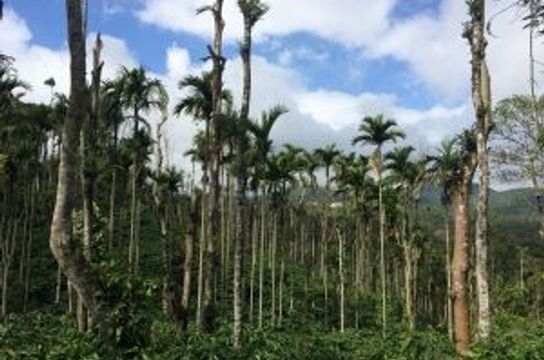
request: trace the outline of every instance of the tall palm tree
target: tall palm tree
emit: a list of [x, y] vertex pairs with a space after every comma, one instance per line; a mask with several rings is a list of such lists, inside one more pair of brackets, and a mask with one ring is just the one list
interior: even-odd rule
[[315, 150], [315, 155], [319, 157], [322, 163], [325, 168], [326, 182], [326, 188], [329, 189], [330, 187], [330, 170], [335, 160], [341, 153], [336, 147], [336, 144], [331, 144], [321, 148]]
[[458, 160], [458, 154], [456, 151], [456, 144], [455, 139], [445, 139], [438, 150], [438, 154], [434, 156], [429, 156], [428, 159], [432, 165], [429, 170], [432, 180], [435, 184], [439, 185], [442, 190], [441, 199], [441, 203], [444, 210], [445, 249], [446, 248], [445, 256], [447, 283], [447, 298], [446, 300], [447, 308], [448, 334], [453, 341], [452, 297], [451, 296], [452, 291], [451, 282], [451, 260], [450, 225], [451, 221], [450, 216], [450, 209], [452, 201], [452, 192], [453, 186], [452, 182], [454, 178], [453, 174], [456, 168]]
[[366, 144], [376, 147], [372, 156], [371, 166], [373, 167], [378, 179], [379, 202], [380, 244], [380, 262], [382, 306], [382, 335], [385, 337], [387, 326], [386, 270], [385, 267], [385, 213], [383, 203], [383, 164], [382, 153], [384, 144], [390, 142], [394, 142], [405, 137], [404, 132], [397, 127], [397, 123], [394, 120], [386, 119], [384, 115], [378, 115], [374, 117], [365, 117], [362, 121], [359, 127], [359, 135], [352, 140], [353, 145], [360, 144], [364, 145]]
[[[146, 70], [142, 67], [130, 70], [123, 66], [117, 80], [118, 84], [114, 87], [119, 93], [119, 100], [124, 110], [128, 112], [128, 118], [132, 120], [133, 124], [133, 136], [134, 140], [142, 137], [138, 135], [141, 132], [140, 125], [144, 124], [148, 130], [148, 125], [141, 113], [148, 113], [152, 110], [166, 108], [168, 101], [168, 97], [165, 89], [159, 79], [152, 79], [147, 76]], [[139, 184], [138, 180], [141, 176], [142, 164], [138, 162], [138, 155], [137, 148], [133, 148], [131, 175], [131, 219], [129, 249], [128, 259], [131, 271], [137, 272], [138, 268], [138, 253], [139, 239], [137, 219], [139, 218], [138, 209], [139, 200], [137, 194]]]
[[235, 349], [239, 349], [242, 336], [242, 321], [243, 307], [241, 290], [242, 286], [243, 252], [245, 244], [247, 240], [247, 225], [245, 221], [247, 211], [246, 206], [247, 178], [248, 176], [246, 159], [248, 143], [246, 139], [246, 125], [249, 121], [249, 116], [251, 96], [251, 81], [252, 77], [251, 62], [253, 28], [257, 23], [268, 11], [268, 7], [259, 0], [238, 0], [238, 6], [243, 16], [244, 28], [244, 35], [243, 40], [240, 46], [240, 53], [243, 65], [243, 80], [242, 101], [239, 120], [240, 126], [238, 128], [243, 129], [243, 133], [238, 136], [236, 144], [237, 152], [237, 171], [236, 216], [236, 235], [235, 258], [234, 285], [234, 313], [233, 336], [233, 345]]
[[313, 189], [317, 187], [317, 179], [315, 173], [321, 165], [321, 159], [317, 156], [315, 152], [306, 151], [303, 151], [304, 166], [306, 173], [308, 177], [308, 183], [309, 187]]
[[452, 322], [455, 347], [460, 356], [465, 356], [471, 342], [470, 307], [468, 271], [469, 273], [469, 199], [472, 188], [472, 181], [477, 162], [477, 141], [474, 129], [465, 130], [452, 141], [443, 144], [438, 156], [429, 158], [432, 163], [431, 170], [443, 185], [443, 191], [446, 205], [451, 202], [454, 226], [454, 237], [453, 254], [451, 262], [451, 280]]
[[256, 200], [258, 198], [259, 188], [261, 193], [260, 200], [260, 212], [261, 224], [259, 244], [259, 294], [258, 301], [259, 305], [258, 318], [258, 326], [262, 329], [263, 323], [263, 303], [264, 299], [263, 295], [264, 287], [264, 258], [265, 236], [266, 212], [266, 196], [267, 194], [265, 181], [268, 170], [268, 156], [272, 150], [272, 141], [270, 137], [272, 129], [281, 116], [288, 112], [284, 106], [276, 106], [269, 110], [262, 113], [261, 117], [259, 122], [248, 122], [248, 128], [254, 139], [253, 160], [251, 187], [255, 195]]
[[[203, 287], [203, 263], [204, 249], [206, 248], [207, 238], [205, 228], [207, 224], [207, 217], [203, 215], [207, 213], [208, 201], [207, 191], [209, 184], [209, 166], [211, 158], [211, 126], [213, 115], [214, 104], [213, 97], [213, 72], [204, 72], [198, 76], [192, 75], [188, 75], [179, 82], [178, 87], [182, 90], [187, 90], [188, 94], [179, 100], [174, 109], [174, 114], [179, 115], [184, 114], [192, 117], [194, 121], [199, 122], [203, 121], [205, 125], [204, 133], [199, 133], [195, 138], [195, 147], [189, 155], [202, 162], [202, 186], [203, 194], [201, 200], [201, 227], [199, 263], [199, 277], [197, 295], [197, 325], [200, 326], [201, 318], [202, 293]], [[224, 103], [228, 104], [232, 102], [232, 96], [229, 90], [222, 89], [222, 98]]]
[[398, 211], [400, 218], [399, 224], [400, 228], [398, 232], [399, 236], [399, 241], [402, 247], [404, 256], [405, 296], [405, 315], [408, 325], [408, 330], [413, 331], [415, 327], [414, 296], [415, 288], [413, 292], [415, 268], [420, 254], [420, 250], [417, 245], [416, 240], [418, 232], [417, 206], [420, 192], [427, 174], [427, 160], [412, 161], [410, 158], [415, 149], [411, 146], [405, 146], [401, 147], [397, 147], [385, 155], [386, 166], [392, 173], [392, 180], [396, 183], [399, 196]]
[[212, 89], [212, 108], [210, 152], [210, 160], [208, 165], [210, 178], [210, 192], [208, 200], [207, 217], [207, 238], [206, 257], [203, 280], [203, 297], [201, 321], [199, 328], [205, 332], [211, 332], [215, 329], [216, 308], [214, 292], [215, 254], [215, 243], [220, 231], [219, 226], [220, 215], [219, 210], [220, 186], [221, 156], [222, 145], [220, 141], [220, 129], [223, 116], [223, 74], [226, 60], [223, 56], [223, 37], [224, 27], [223, 10], [224, 0], [215, 0], [213, 5], [205, 6], [199, 9], [199, 13], [208, 11], [212, 14], [214, 25], [213, 45], [208, 47], [209, 57], [213, 64]]
[[117, 184], [118, 156], [119, 130], [122, 124], [125, 120], [123, 113], [123, 108], [120, 97], [122, 93], [118, 87], [121, 84], [117, 81], [106, 81], [102, 88], [102, 118], [104, 122], [105, 132], [112, 135], [109, 141], [109, 163], [111, 174], [109, 201], [108, 230], [108, 248], [110, 252], [113, 251], [115, 234], [115, 218], [116, 204]]

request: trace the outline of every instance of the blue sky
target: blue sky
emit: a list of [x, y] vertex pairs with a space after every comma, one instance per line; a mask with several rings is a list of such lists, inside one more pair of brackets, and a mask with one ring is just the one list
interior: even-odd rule
[[[422, 152], [432, 151], [444, 137], [450, 137], [473, 121], [470, 91], [468, 46], [460, 36], [467, 12], [465, 2], [458, 0], [265, 0], [272, 8], [255, 30], [254, 63], [254, 93], [252, 111], [254, 115], [277, 103], [285, 104], [291, 111], [272, 133], [278, 143], [289, 141], [308, 148], [334, 142], [347, 151], [359, 121], [363, 116], [382, 113], [395, 118], [408, 134], [407, 142], [417, 145]], [[176, 85], [183, 76], [203, 70], [202, 62], [211, 34], [211, 19], [207, 15], [195, 16], [195, 9], [208, 0], [89, 0], [89, 33], [102, 32], [105, 37], [106, 76], [114, 76], [120, 65], [135, 66], [141, 64], [165, 83], [173, 101], [182, 96]], [[0, 52], [14, 56], [21, 77], [34, 87], [26, 98], [33, 101], [48, 101], [49, 91], [42, 83], [47, 77], [55, 76], [59, 91], [68, 91], [68, 77], [64, 0], [6, 0], [6, 17], [0, 23]], [[527, 34], [519, 22], [519, 13], [505, 13], [495, 20], [493, 26], [497, 38], [490, 39], [489, 58], [495, 100], [514, 94], [528, 92]], [[233, 90], [236, 99], [240, 92], [240, 66], [237, 54], [237, 42], [241, 34], [240, 16], [234, 0], [225, 0], [225, 49], [230, 61], [226, 73], [226, 85]], [[183, 163], [182, 154], [189, 147], [195, 130], [190, 120], [171, 121], [169, 138], [172, 142], [172, 160]], [[490, 14], [497, 12], [508, 0], [488, 2]], [[544, 74], [538, 71], [539, 83], [544, 83]]]
[[[348, 48], [327, 39], [324, 39], [307, 32], [299, 32], [256, 44], [255, 54], [260, 55], [272, 62], [278, 62], [278, 52], [286, 48], [304, 48], [323, 56], [319, 59], [295, 57], [289, 62], [289, 66], [301, 74], [308, 87], [343, 91], [354, 95], [363, 92], [396, 94], [400, 105], [422, 109], [431, 105], [437, 100], [433, 93], [414, 77], [406, 64], [389, 57], [370, 59], [359, 49]], [[184, 31], [174, 32], [143, 23], [135, 16], [135, 11], [142, 6], [137, 2], [118, 1], [119, 8], [110, 0], [90, 0], [89, 32], [102, 32], [125, 40], [139, 62], [149, 69], [160, 73], [165, 71], [164, 53], [174, 42], [188, 49], [193, 62], [198, 62], [206, 53], [206, 39]], [[65, 42], [64, 0], [41, 0], [25, 1], [7, 0], [7, 6], [25, 20], [33, 35], [34, 43], [53, 48], [60, 48]], [[418, 0], [414, 1], [399, 1], [391, 16], [398, 21], [422, 13], [435, 13], [440, 5], [438, 0]], [[237, 46], [230, 41], [227, 45], [227, 53], [235, 55]]]

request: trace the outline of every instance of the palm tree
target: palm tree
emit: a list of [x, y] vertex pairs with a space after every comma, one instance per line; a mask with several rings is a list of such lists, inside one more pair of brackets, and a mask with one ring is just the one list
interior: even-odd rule
[[329, 189], [330, 187], [330, 170], [335, 160], [341, 153], [340, 151], [336, 149], [336, 144], [331, 144], [321, 148], [315, 150], [315, 155], [320, 158], [322, 163], [325, 168], [326, 182], [326, 188]]
[[[263, 322], [263, 312], [264, 270], [265, 225], [266, 223], [266, 195], [267, 193], [265, 183], [266, 177], [268, 170], [268, 156], [272, 149], [272, 141], [270, 137], [273, 127], [282, 115], [288, 112], [284, 106], [277, 106], [267, 111], [263, 112], [258, 123], [252, 122], [247, 123], [248, 128], [254, 139], [253, 162], [254, 162], [251, 186], [257, 200], [259, 189], [261, 190], [260, 207], [261, 226], [259, 248], [259, 303], [258, 320], [259, 328], [262, 328]], [[254, 280], [250, 280], [250, 287], [253, 288], [252, 284]], [[252, 274], [255, 271], [252, 267]], [[255, 265], [255, 260], [251, 262]], [[254, 278], [253, 274], [250, 278]]]
[[427, 173], [427, 160], [425, 159], [416, 162], [410, 160], [411, 154], [416, 150], [411, 146], [405, 146], [403, 147], [397, 147], [385, 155], [386, 165], [388, 169], [392, 172], [392, 179], [396, 184], [400, 199], [398, 210], [400, 218], [399, 240], [402, 247], [404, 256], [405, 294], [405, 314], [408, 325], [408, 329], [411, 333], [415, 327], [414, 297], [415, 288], [413, 292], [415, 268], [420, 254], [420, 250], [417, 246], [416, 240], [418, 232], [418, 218], [417, 218], [419, 195]]
[[467, 352], [471, 342], [469, 285], [468, 281], [469, 263], [469, 199], [472, 187], [472, 181], [477, 162], [477, 148], [475, 131], [470, 129], [464, 131], [451, 142], [444, 143], [438, 156], [431, 158], [432, 164], [431, 169], [443, 185], [443, 191], [446, 205], [451, 201], [453, 210], [454, 232], [453, 258], [451, 262], [452, 314], [453, 332], [456, 350], [462, 357]]
[[[246, 156], [247, 150], [246, 131], [239, 135], [236, 143], [237, 151], [237, 171], [236, 216], [236, 235], [235, 258], [234, 281], [234, 302], [233, 345], [235, 349], [239, 349], [242, 336], [242, 321], [243, 307], [241, 290], [242, 288], [243, 251], [245, 242], [247, 241], [247, 226], [245, 219], [247, 211], [246, 207], [247, 177], [247, 171]], [[239, 128], [247, 129], [245, 125], [249, 122], [249, 116], [251, 96], [251, 81], [252, 77], [251, 64], [252, 36], [253, 29], [256, 24], [265, 14], [269, 9], [258, 0], [238, 0], [238, 6], [243, 16], [244, 22], [244, 37], [240, 47], [240, 53], [243, 64], [243, 88], [242, 101], [239, 120], [240, 124]]]
[[109, 163], [111, 174], [109, 201], [108, 230], [108, 248], [111, 253], [114, 247], [115, 229], [116, 194], [117, 192], [117, 171], [119, 167], [117, 153], [118, 153], [119, 133], [120, 127], [125, 120], [123, 113], [123, 108], [120, 97], [121, 91], [117, 87], [121, 84], [117, 81], [106, 81], [102, 88], [102, 118], [104, 122], [104, 130], [107, 134], [111, 134], [111, 139], [108, 141], [109, 145]]
[[380, 267], [382, 295], [382, 334], [385, 338], [385, 334], [387, 327], [387, 310], [386, 287], [385, 250], [385, 213], [383, 205], [383, 188], [382, 179], [383, 175], [382, 152], [383, 145], [389, 142], [395, 142], [400, 138], [405, 138], [404, 132], [397, 127], [397, 123], [393, 120], [387, 119], [382, 114], [374, 117], [365, 117], [362, 121], [359, 127], [359, 135], [353, 139], [353, 145], [360, 144], [368, 144], [375, 147], [371, 162], [371, 165], [374, 169], [378, 179], [380, 231]]
[[[133, 121], [133, 138], [136, 140], [141, 132], [140, 124], [148, 125], [144, 118], [140, 114], [150, 112], [151, 110], [167, 108], [168, 98], [165, 88], [159, 80], [149, 78], [144, 68], [142, 67], [130, 70], [123, 66], [117, 80], [117, 84], [114, 87], [118, 93], [119, 101], [123, 109], [129, 112], [128, 118]], [[138, 162], [138, 158], [137, 147], [133, 148], [131, 175], [132, 180], [131, 189], [131, 220], [129, 250], [128, 258], [131, 271], [137, 272], [138, 268], [138, 257], [139, 235], [137, 231], [138, 226], [137, 221], [139, 214], [137, 214], [139, 207], [139, 201], [137, 194], [139, 184], [138, 180], [141, 176], [141, 168], [142, 164]]]
[[223, 55], [223, 35], [224, 27], [223, 10], [224, 0], [215, 0], [214, 5], [205, 6], [198, 10], [199, 14], [207, 10], [212, 14], [214, 22], [214, 35], [213, 46], [209, 46], [209, 59], [213, 62], [212, 81], [212, 107], [210, 147], [210, 160], [208, 165], [210, 177], [210, 192], [208, 200], [207, 217], [207, 240], [206, 257], [203, 280], [203, 297], [201, 321], [199, 328], [206, 333], [214, 330], [215, 326], [216, 311], [214, 291], [215, 245], [215, 241], [219, 234], [219, 217], [220, 179], [221, 157], [220, 128], [223, 117], [223, 74], [225, 66], [225, 59]]
[[[197, 325], [200, 326], [201, 318], [202, 293], [203, 287], [203, 260], [205, 245], [207, 242], [207, 236], [204, 230], [207, 225], [207, 218], [203, 215], [207, 212], [208, 200], [207, 189], [209, 185], [209, 165], [211, 158], [211, 125], [213, 114], [213, 72], [204, 72], [199, 76], [189, 75], [182, 79], [178, 85], [179, 88], [188, 90], [188, 94], [178, 101], [174, 109], [174, 113], [178, 116], [182, 114], [189, 115], [197, 122], [204, 121], [205, 125], [205, 131], [195, 136], [195, 148], [188, 154], [202, 162], [202, 189], [203, 193], [201, 201], [201, 228], [199, 263], [199, 277], [197, 295]], [[231, 93], [225, 89], [222, 92], [222, 98], [224, 102], [228, 104], [232, 102], [232, 98]]]
[[317, 156], [315, 152], [310, 152], [304, 150], [303, 153], [304, 168], [308, 177], [308, 184], [310, 188], [315, 189], [317, 186], [317, 179], [315, 173], [321, 165], [321, 159]]
[[447, 281], [447, 310], [448, 332], [450, 337], [453, 341], [453, 336], [451, 284], [451, 258], [450, 229], [450, 209], [452, 200], [452, 196], [451, 192], [453, 187], [452, 181], [454, 172], [458, 162], [456, 148], [456, 144], [454, 139], [445, 139], [438, 150], [438, 154], [428, 158], [432, 165], [429, 171], [432, 176], [433, 182], [439, 185], [442, 189], [441, 202], [444, 212], [444, 221], [445, 243], [446, 252], [445, 256]]

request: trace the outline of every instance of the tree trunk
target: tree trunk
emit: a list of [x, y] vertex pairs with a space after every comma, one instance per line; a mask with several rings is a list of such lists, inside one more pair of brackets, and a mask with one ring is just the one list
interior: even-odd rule
[[470, 310], [469, 287], [468, 281], [469, 263], [469, 224], [470, 220], [469, 207], [469, 200], [472, 176], [467, 174], [465, 169], [462, 182], [454, 191], [453, 202], [455, 233], [452, 266], [452, 302], [455, 347], [460, 357], [464, 358], [468, 352], [471, 341]]
[[85, 57], [85, 35], [83, 31], [83, 17], [81, 0], [66, 0], [70, 54], [71, 62], [70, 68], [71, 72], [70, 102], [63, 129], [56, 202], [51, 225], [50, 242], [50, 247], [53, 254], [66, 276], [77, 290], [84, 304], [89, 310], [98, 325], [104, 323], [105, 307], [100, 286], [90, 274], [87, 263], [73, 248], [70, 238], [71, 232], [71, 217], [76, 191], [76, 178], [77, 154], [79, 125], [87, 115], [88, 94], [87, 93], [85, 76], [86, 70]]
[[[378, 176], [379, 206], [379, 222], [380, 230], [379, 228], [380, 244], [380, 269], [381, 287], [382, 323], [382, 335], [385, 339], [386, 334], [387, 324], [387, 305], [386, 278], [385, 249], [385, 211], [383, 207], [383, 189], [381, 169], [380, 168]], [[381, 168], [381, 151], [379, 148], [379, 165]]]
[[211, 160], [208, 165], [211, 179], [210, 188], [210, 195], [208, 201], [207, 243], [203, 279], [203, 283], [202, 312], [200, 326], [200, 330], [204, 332], [212, 332], [215, 328], [216, 308], [214, 291], [215, 271], [217, 263], [215, 247], [219, 232], [219, 210], [217, 205], [219, 204], [220, 188], [219, 176], [221, 159], [220, 160], [221, 148], [220, 137], [222, 112], [223, 74], [225, 60], [222, 55], [224, 22], [222, 17], [224, 0], [216, 0], [212, 13], [214, 17], [215, 31], [213, 48], [210, 48], [210, 54], [213, 61], [213, 82], [212, 91], [213, 107], [212, 122], [213, 134], [211, 148]]
[[190, 217], [188, 220], [188, 230], [184, 237], [184, 246], [185, 254], [183, 266], [183, 283], [181, 303], [181, 325], [182, 331], [186, 331], [188, 324], [188, 314], [190, 298], [191, 284], [191, 275], [193, 255], [193, 244], [197, 234], [197, 210], [196, 199], [194, 193], [191, 202], [191, 210]]
[[453, 330], [452, 307], [452, 271], [451, 256], [450, 233], [450, 218], [449, 207], [446, 207], [445, 226], [445, 240], [446, 255], [445, 262], [446, 260], [447, 291], [446, 302], [447, 304], [446, 309], [447, 313], [448, 333], [451, 340], [453, 340]]
[[339, 301], [340, 305], [340, 330], [343, 334], [345, 326], [345, 290], [344, 267], [344, 243], [343, 236], [339, 228], [337, 228], [338, 246], [338, 261], [339, 271], [339, 293], [340, 297]]
[[24, 291], [23, 308], [23, 312], [26, 313], [27, 311], [29, 295], [30, 281], [31, 264], [32, 254], [33, 236], [34, 232], [35, 210], [34, 187], [34, 181], [38, 182], [38, 175], [32, 181], [29, 188], [30, 202], [29, 228], [28, 230], [26, 260], [26, 270], [24, 282]]
[[[96, 175], [95, 155], [96, 151], [96, 129], [99, 125], [100, 105], [100, 93], [102, 65], [100, 57], [102, 49], [102, 42], [99, 34], [97, 35], [95, 47], [93, 51], [93, 64], [91, 94], [91, 106], [89, 116], [85, 117], [81, 131], [81, 139], [80, 150], [82, 162], [81, 167], [82, 196], [83, 204], [83, 254], [87, 262], [91, 263], [91, 252], [95, 214], [94, 213], [94, 199]], [[78, 310], [78, 325], [80, 333], [86, 332], [88, 328], [88, 315], [87, 310], [79, 299]]]
[[203, 278], [204, 268], [204, 256], [206, 244], [206, 230], [207, 232], [206, 219], [207, 213], [206, 209], [207, 205], [207, 196], [206, 192], [207, 186], [207, 172], [206, 167], [203, 172], [203, 187], [201, 203], [201, 213], [200, 230], [199, 253], [197, 293], [197, 304], [196, 321], [197, 327], [200, 327], [202, 311]]
[[247, 240], [247, 224], [246, 220], [247, 212], [247, 202], [246, 198], [247, 188], [247, 174], [246, 153], [247, 151], [245, 123], [249, 120], [249, 115], [251, 95], [251, 64], [252, 26], [251, 13], [247, 11], [247, 0], [240, 0], [239, 3], [244, 19], [244, 38], [240, 48], [240, 52], [243, 64], [243, 78], [242, 103], [240, 113], [237, 139], [236, 146], [237, 179], [236, 198], [236, 219], [234, 285], [234, 313], [233, 336], [233, 347], [236, 349], [240, 348], [242, 336], [242, 321], [243, 311], [242, 288], [244, 260], [243, 256], [245, 244]]
[[490, 131], [492, 126], [492, 106], [491, 101], [490, 78], [486, 60], [486, 53], [487, 41], [485, 37], [486, 18], [485, 13], [486, 0], [480, 0], [472, 4], [470, 13], [471, 19], [468, 39], [471, 47], [472, 63], [472, 93], [474, 109], [476, 115], [477, 135], [477, 151], [480, 189], [478, 199], [476, 230], [476, 279], [478, 303], [478, 334], [483, 339], [487, 339], [490, 333], [491, 317], [489, 293], [487, 255], [488, 251], [488, 206], [490, 174], [487, 145]]
[[[251, 213], [252, 225], [251, 224], [252, 230], [251, 257], [250, 282], [250, 299], [249, 320], [250, 324], [253, 324], [254, 313], [255, 295], [255, 276], [257, 265], [257, 249], [258, 239], [257, 216], [255, 207], [252, 207]], [[255, 200], [258, 198], [255, 196]]]
[[266, 192], [263, 186], [263, 190], [261, 193], [261, 200], [260, 204], [261, 210], [261, 218], [260, 223], [261, 227], [259, 253], [259, 311], [258, 315], [259, 329], [261, 329], [263, 325], [263, 301], [264, 281], [264, 277], [265, 237], [265, 214], [266, 216], [265, 204]]
[[116, 201], [117, 175], [117, 152], [118, 132], [118, 128], [116, 125], [114, 129], [113, 139], [113, 143], [114, 143], [111, 156], [111, 164], [112, 168], [111, 173], [111, 179], [109, 199], [109, 207], [108, 230], [108, 247], [111, 255], [114, 246], [115, 230], [115, 211]]

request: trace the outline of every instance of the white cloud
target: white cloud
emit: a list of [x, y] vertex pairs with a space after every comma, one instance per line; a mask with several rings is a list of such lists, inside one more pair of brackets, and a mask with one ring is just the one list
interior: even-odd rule
[[[261, 38], [269, 36], [280, 36], [298, 32], [307, 32], [352, 46], [357, 46], [371, 42], [378, 34], [386, 29], [388, 25], [388, 16], [393, 9], [397, 0], [343, 0], [341, 6], [337, 0], [299, 0], [295, 1], [277, 0], [266, 0], [271, 9], [256, 29], [256, 36]], [[139, 19], [146, 23], [155, 25], [173, 31], [184, 31], [208, 38], [212, 32], [212, 22], [209, 15], [195, 16], [196, 10], [204, 5], [209, 5], [209, 0], [143, 0], [143, 6], [136, 12]], [[225, 36], [227, 40], [236, 40], [241, 37], [242, 23], [236, 1], [225, 1], [224, 10], [224, 17], [226, 21]]]
[[292, 64], [295, 60], [299, 60], [309, 62], [323, 63], [330, 58], [330, 54], [326, 52], [322, 51], [317, 51], [312, 49], [308, 47], [302, 47], [294, 49], [290, 48], [286, 48], [280, 51], [278, 55], [278, 63], [284, 66], [288, 66]]
[[[32, 35], [24, 20], [12, 11], [8, 11], [0, 25], [0, 49], [6, 54], [14, 57], [20, 78], [31, 86], [31, 90], [26, 93], [25, 100], [30, 101], [46, 103], [50, 101], [50, 90], [43, 82], [52, 76], [56, 82], [56, 92], [68, 93], [69, 83], [69, 56], [66, 44], [59, 49], [52, 49], [34, 44], [32, 40]], [[104, 78], [110, 78], [115, 76], [122, 64], [128, 67], [136, 66], [137, 62], [135, 58], [124, 41], [107, 35], [103, 35], [104, 49], [102, 56], [104, 63]], [[94, 43], [95, 34], [90, 34], [88, 42], [88, 53], [92, 54], [90, 50]], [[88, 63], [91, 64], [91, 59], [88, 55]]]
[[[306, 32], [347, 47], [360, 49], [364, 55], [376, 58], [391, 57], [408, 65], [416, 80], [439, 98], [449, 103], [459, 103], [469, 95], [469, 52], [466, 40], [461, 38], [464, 23], [467, 19], [467, 6], [463, 0], [441, 0], [437, 13], [426, 11], [407, 17], [395, 18], [392, 11], [400, 0], [342, 0], [341, 5], [335, 0], [269, 0], [270, 12], [256, 28], [257, 38], [278, 37], [299, 32]], [[498, 38], [490, 38], [489, 58], [494, 96], [499, 98], [528, 90], [527, 31], [523, 30], [519, 15], [514, 11], [509, 11], [495, 18], [492, 27]], [[207, 38], [212, 34], [212, 21], [208, 15], [194, 16], [198, 7], [208, 4], [209, 0], [143, 0], [142, 6], [136, 13], [141, 21], [174, 31], [183, 31]], [[226, 1], [225, 6], [226, 40], [240, 39], [241, 19], [235, 1]], [[280, 49], [277, 55], [280, 64], [289, 65], [297, 56], [297, 49]], [[493, 15], [505, 6], [504, 2], [488, 1], [488, 14]], [[540, 83], [544, 82], [544, 75], [539, 71], [538, 78]]]
[[[428, 149], [438, 144], [443, 136], [456, 132], [469, 118], [470, 110], [468, 106], [450, 108], [438, 105], [424, 111], [398, 106], [395, 95], [366, 93], [355, 95], [325, 89], [317, 90], [309, 89], [299, 73], [284, 66], [272, 63], [262, 57], [255, 56], [253, 60], [253, 91], [252, 114], [255, 118], [264, 110], [278, 104], [286, 105], [291, 111], [277, 123], [272, 135], [278, 146], [288, 141], [311, 149], [335, 141], [346, 151], [353, 150], [350, 144], [359, 121], [363, 116], [380, 112], [385, 112], [398, 120], [406, 129], [412, 143], [419, 143], [420, 147]], [[65, 45], [57, 50], [35, 45], [32, 41], [32, 36], [24, 21], [12, 12], [8, 12], [4, 21], [0, 23], [0, 48], [17, 58], [16, 64], [22, 78], [33, 85], [33, 91], [27, 95], [27, 100], [48, 102], [49, 90], [42, 82], [52, 75], [57, 81], [59, 91], [68, 91], [68, 53]], [[191, 63], [188, 51], [174, 43], [165, 53], [166, 73], [150, 75], [161, 78], [167, 88], [171, 101], [171, 109], [184, 94], [177, 86], [178, 81], [187, 74], [200, 72], [205, 65]], [[170, 157], [173, 163], [188, 170], [189, 164], [183, 153], [189, 149], [196, 127], [189, 117], [170, 118], [166, 128], [170, 146]], [[124, 40], [104, 35], [105, 77], [114, 77], [122, 63], [128, 67], [136, 66], [138, 62]], [[231, 88], [237, 103], [241, 96], [241, 63], [239, 58], [228, 62], [225, 74], [226, 87]], [[1, 36], [7, 33], [11, 36]]]
[[[422, 82], [433, 92], [440, 96], [456, 100], [462, 99], [469, 94], [470, 81], [469, 48], [466, 40], [462, 38], [463, 24], [468, 18], [465, 1], [453, 0], [442, 0], [438, 17], [426, 14], [413, 16], [395, 24], [379, 39], [369, 47], [371, 55], [377, 57], [389, 56], [406, 63]], [[494, 36], [489, 36], [488, 58], [491, 74], [494, 99], [498, 99], [517, 93], [526, 93], [529, 87], [528, 32], [524, 29], [518, 12], [513, 9], [493, 18], [491, 26]], [[488, 1], [488, 17], [496, 14], [508, 4], [496, 1]], [[537, 79], [541, 84], [544, 80], [544, 75], [540, 72]]]

